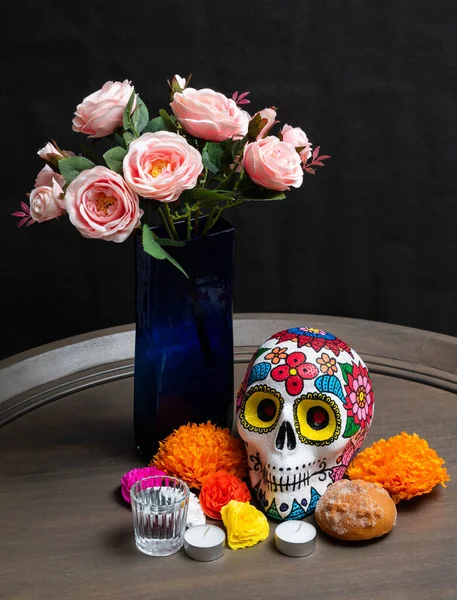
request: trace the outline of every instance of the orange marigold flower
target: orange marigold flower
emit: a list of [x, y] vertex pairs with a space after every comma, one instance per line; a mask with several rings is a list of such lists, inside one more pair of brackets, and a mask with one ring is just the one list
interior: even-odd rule
[[348, 468], [347, 473], [350, 479], [360, 479], [382, 485], [390, 494], [396, 504], [401, 500], [428, 493], [437, 485], [441, 484], [445, 488], [445, 482], [450, 480], [447, 470], [442, 466], [445, 462], [428, 444], [426, 440], [422, 439], [416, 434], [411, 435], [401, 431], [399, 435], [377, 441], [354, 458]]
[[247, 460], [243, 441], [231, 435], [229, 429], [219, 427], [209, 422], [200, 424], [189, 423], [178, 428], [164, 440], [160, 442], [158, 451], [149, 464], [164, 471], [169, 475], [177, 477], [185, 482], [192, 488], [201, 489], [202, 485], [208, 476], [218, 471], [223, 470], [244, 479], [247, 474]]
[[230, 500], [236, 500], [242, 502], [249, 502], [251, 499], [251, 494], [247, 485], [238, 477], [225, 471], [219, 471], [208, 476], [202, 486], [199, 499], [202, 508], [206, 515], [214, 519], [221, 520], [221, 510], [223, 506], [227, 505]]

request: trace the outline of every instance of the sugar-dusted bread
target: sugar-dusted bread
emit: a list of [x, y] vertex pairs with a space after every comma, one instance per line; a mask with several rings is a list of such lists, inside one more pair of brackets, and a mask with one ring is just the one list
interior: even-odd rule
[[331, 484], [318, 501], [315, 511], [315, 517], [318, 527], [327, 534], [338, 539], [353, 541], [366, 540], [384, 535], [391, 531], [395, 524], [397, 512], [395, 504], [386, 490], [378, 485], [361, 480], [351, 480], [344, 479]]

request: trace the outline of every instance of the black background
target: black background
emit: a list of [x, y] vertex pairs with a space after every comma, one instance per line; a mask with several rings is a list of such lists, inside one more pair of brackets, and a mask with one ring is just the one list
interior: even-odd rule
[[43, 163], [35, 153], [53, 137], [64, 149], [77, 150], [86, 138], [71, 131], [71, 122], [76, 105], [108, 80], [130, 80], [153, 114], [168, 104], [167, 77], [192, 74], [193, 87], [209, 87], [230, 96], [235, 90], [251, 91], [249, 112], [276, 105], [280, 122], [300, 126], [331, 160], [281, 202], [243, 205], [226, 214], [237, 229], [235, 310], [239, 312], [303, 312], [373, 319], [457, 335], [457, 247], [456, 234], [457, 7], [451, 0], [315, 1], [143, 1], [125, 3], [101, 0], [85, 4], [52, 1], [9, 4], [3, 11], [1, 97], [2, 159], [0, 232], [2, 281], [1, 357], [79, 333], [134, 321], [133, 239], [121, 245], [82, 238], [66, 218], [17, 230], [17, 220], [10, 216], [26, 198]]

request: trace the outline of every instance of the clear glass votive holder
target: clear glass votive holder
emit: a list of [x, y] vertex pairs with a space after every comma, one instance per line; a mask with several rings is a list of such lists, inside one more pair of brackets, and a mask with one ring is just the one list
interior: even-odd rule
[[135, 545], [142, 552], [151, 556], [166, 556], [177, 552], [183, 545], [186, 526], [188, 507], [190, 492], [188, 486], [182, 481], [176, 478], [165, 476], [151, 476], [138, 481], [132, 486], [130, 491], [134, 528]]

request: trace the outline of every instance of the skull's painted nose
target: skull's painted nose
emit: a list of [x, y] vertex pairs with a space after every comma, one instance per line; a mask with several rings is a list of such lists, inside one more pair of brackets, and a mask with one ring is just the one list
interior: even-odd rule
[[296, 446], [296, 439], [295, 434], [292, 427], [288, 421], [284, 421], [281, 426], [278, 433], [276, 440], [276, 448], [283, 451], [285, 441], [287, 436], [287, 448], [290, 450], [294, 450]]

